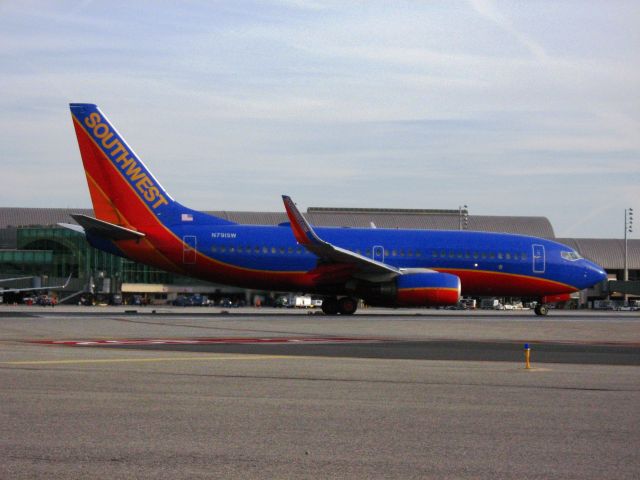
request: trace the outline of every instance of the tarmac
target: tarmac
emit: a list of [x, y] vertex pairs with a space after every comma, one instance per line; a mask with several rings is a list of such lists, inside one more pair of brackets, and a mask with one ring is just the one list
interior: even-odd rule
[[[351, 317], [330, 317], [291, 310], [261, 309], [192, 309], [148, 307], [0, 307], [0, 420], [0, 478], [370, 478], [454, 478], [637, 479], [640, 475], [640, 348], [640, 315], [635, 312], [551, 312], [547, 318], [536, 317], [532, 312], [478, 312], [431, 310], [364, 310]], [[525, 369], [523, 343], [531, 344], [531, 369]]]

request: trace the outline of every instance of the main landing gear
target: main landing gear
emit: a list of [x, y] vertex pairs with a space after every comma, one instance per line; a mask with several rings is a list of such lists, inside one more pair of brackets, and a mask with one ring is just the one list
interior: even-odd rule
[[351, 297], [343, 297], [339, 299], [332, 297], [323, 298], [322, 311], [327, 315], [334, 315], [338, 314], [345, 315], [351, 315], [356, 312], [358, 304], [358, 300]]
[[549, 310], [547, 305], [540, 303], [535, 306], [534, 310], [536, 315], [541, 316], [545, 316], [548, 314], [548, 310]]

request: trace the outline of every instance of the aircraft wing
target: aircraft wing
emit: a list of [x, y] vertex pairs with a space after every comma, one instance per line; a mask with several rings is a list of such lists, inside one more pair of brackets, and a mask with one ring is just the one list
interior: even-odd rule
[[383, 274], [394, 277], [402, 274], [402, 271], [390, 265], [377, 261], [354, 252], [331, 244], [321, 239], [315, 232], [309, 223], [308, 223], [289, 196], [283, 195], [283, 200], [293, 233], [297, 241], [308, 250], [324, 260], [332, 263], [349, 264], [353, 264], [361, 272], [369, 274]]
[[[63, 285], [53, 286], [42, 287], [20, 288], [16, 288], [0, 289], [0, 294], [9, 293], [14, 293], [28, 291], [56, 290], [65, 289], [68, 285], [72, 276], [70, 274], [66, 281]], [[32, 278], [30, 277], [24, 277], [27, 278]]]

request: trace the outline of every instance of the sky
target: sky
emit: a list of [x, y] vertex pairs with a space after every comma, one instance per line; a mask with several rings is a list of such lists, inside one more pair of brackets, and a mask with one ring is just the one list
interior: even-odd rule
[[364, 2], [283, 0], [277, 1], [116, 1], [0, 1], [0, 207], [89, 207], [90, 201], [67, 103], [96, 102], [174, 199], [192, 208], [211, 210], [283, 211], [281, 194], [291, 195], [299, 206], [455, 209], [467, 204], [471, 215], [543, 216], [549, 218], [558, 237], [622, 238], [625, 208], [640, 206], [640, 1], [596, 0]]

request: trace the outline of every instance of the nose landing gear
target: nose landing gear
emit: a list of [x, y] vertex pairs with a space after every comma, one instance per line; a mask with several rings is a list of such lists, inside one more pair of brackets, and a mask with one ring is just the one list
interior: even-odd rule
[[535, 306], [534, 311], [536, 315], [541, 316], [545, 316], [548, 314], [548, 310], [549, 310], [547, 305], [540, 303]]

